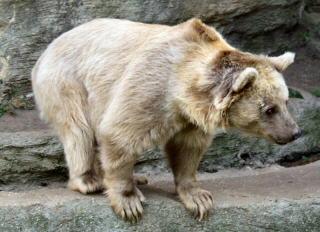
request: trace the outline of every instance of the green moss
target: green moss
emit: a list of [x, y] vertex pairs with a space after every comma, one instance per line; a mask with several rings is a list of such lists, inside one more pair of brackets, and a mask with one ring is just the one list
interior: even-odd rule
[[311, 90], [310, 93], [315, 96], [319, 98], [320, 98], [320, 90]]
[[304, 99], [300, 92], [296, 90], [294, 90], [290, 88], [288, 88], [289, 92], [289, 98], [295, 98]]
[[13, 87], [12, 87], [7, 100], [1, 104], [0, 105], [0, 118], [4, 113], [15, 115], [17, 114], [17, 109], [23, 109], [28, 110], [33, 109], [35, 108], [34, 103], [20, 97], [19, 98], [19, 94], [20, 86], [15, 86]]
[[307, 31], [300, 34], [300, 43], [301, 45], [305, 45], [309, 43], [311, 39], [311, 32], [309, 31]]

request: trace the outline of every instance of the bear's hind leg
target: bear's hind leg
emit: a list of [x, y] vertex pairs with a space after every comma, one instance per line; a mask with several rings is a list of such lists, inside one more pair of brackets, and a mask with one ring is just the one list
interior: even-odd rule
[[84, 194], [90, 193], [102, 190], [102, 181], [97, 175], [95, 168], [95, 149], [94, 136], [93, 132], [87, 123], [82, 120], [82, 122], [78, 121], [79, 114], [67, 123], [63, 125], [55, 126], [55, 128], [58, 133], [63, 145], [67, 163], [69, 170], [69, 181], [68, 185], [69, 189], [80, 192]]
[[88, 111], [87, 93], [83, 85], [69, 77], [66, 81], [52, 81], [52, 87], [45, 86], [41, 88], [36, 86], [35, 90], [38, 104], [42, 117], [49, 121], [59, 136], [59, 138], [63, 145], [67, 163], [69, 170], [69, 182], [68, 187], [72, 190], [79, 191], [84, 194], [97, 191], [102, 190], [102, 180], [96, 175], [95, 166], [95, 156], [96, 151], [95, 136], [90, 124], [90, 119], [88, 115]]
[[210, 144], [212, 140], [212, 135], [207, 134], [192, 125], [181, 131], [168, 141], [165, 147], [165, 150], [169, 159], [169, 163], [173, 171], [176, 187], [176, 191], [180, 199], [187, 209], [193, 213], [195, 217], [199, 218], [200, 221], [206, 218], [209, 214], [209, 212], [213, 205], [213, 199], [211, 193], [205, 190], [201, 189], [196, 179], [196, 173], [198, 166], [203, 154]]

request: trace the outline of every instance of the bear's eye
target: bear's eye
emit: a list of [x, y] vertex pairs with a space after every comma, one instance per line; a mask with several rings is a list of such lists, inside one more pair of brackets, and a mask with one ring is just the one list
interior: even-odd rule
[[266, 114], [271, 115], [275, 114], [276, 112], [276, 108], [274, 107], [271, 108], [266, 111]]

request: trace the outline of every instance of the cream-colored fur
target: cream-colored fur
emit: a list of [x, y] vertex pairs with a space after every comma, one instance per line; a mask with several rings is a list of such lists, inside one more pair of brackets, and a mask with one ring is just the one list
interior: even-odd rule
[[[194, 19], [173, 27], [158, 25], [150, 25], [115, 19], [98, 19], [82, 25], [62, 35], [51, 44], [40, 58], [32, 72], [33, 87], [39, 109], [43, 118], [50, 122], [58, 134], [63, 144], [70, 175], [69, 188], [85, 193], [105, 189], [111, 205], [117, 214], [134, 222], [138, 221], [143, 211], [141, 203], [145, 198], [135, 184], [148, 182], [145, 177], [133, 177], [133, 167], [139, 154], [157, 145], [163, 145], [167, 153], [170, 165], [174, 173], [177, 193], [185, 206], [201, 220], [206, 218], [213, 203], [211, 194], [199, 187], [195, 177], [197, 168], [203, 154], [212, 141], [213, 133], [219, 128], [235, 128], [251, 134], [250, 125], [254, 125], [251, 133], [280, 143], [290, 141], [286, 138], [297, 132], [297, 128], [284, 106], [287, 96], [284, 82], [280, 72], [293, 62], [292, 56], [286, 54], [280, 58], [271, 58], [242, 53], [228, 44], [217, 31], [198, 20]], [[270, 107], [270, 103], [279, 104], [278, 108], [285, 112], [286, 125], [290, 125], [290, 133], [278, 137], [270, 133], [260, 133], [261, 129], [268, 126], [259, 125], [261, 108]]]

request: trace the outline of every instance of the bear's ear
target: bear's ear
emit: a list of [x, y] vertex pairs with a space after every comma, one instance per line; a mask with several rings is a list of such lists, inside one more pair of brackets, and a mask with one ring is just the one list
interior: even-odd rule
[[188, 30], [186, 35], [188, 39], [189, 39], [196, 42], [201, 41], [203, 41], [210, 42], [219, 40], [220, 35], [215, 29], [208, 26], [202, 23], [199, 19], [194, 18], [186, 22], [187, 26], [187, 30]]
[[257, 78], [259, 74], [257, 70], [254, 68], [248, 67], [238, 75], [232, 86], [233, 91], [237, 93], [244, 89], [244, 87], [248, 87], [249, 85], [251, 86]]
[[283, 72], [288, 66], [294, 62], [295, 54], [295, 53], [290, 52], [286, 52], [286, 53], [280, 56], [276, 57], [268, 57], [271, 62], [279, 72]]
[[225, 109], [229, 107], [235, 95], [232, 93], [239, 93], [247, 87], [252, 86], [252, 85], [256, 80], [259, 75], [258, 71], [254, 68], [248, 67], [243, 71], [239, 73], [235, 74], [236, 75], [230, 79], [234, 80], [231, 86], [229, 85], [228, 89], [222, 90], [220, 95], [215, 96], [214, 104], [216, 108], [216, 109], [221, 110]]

